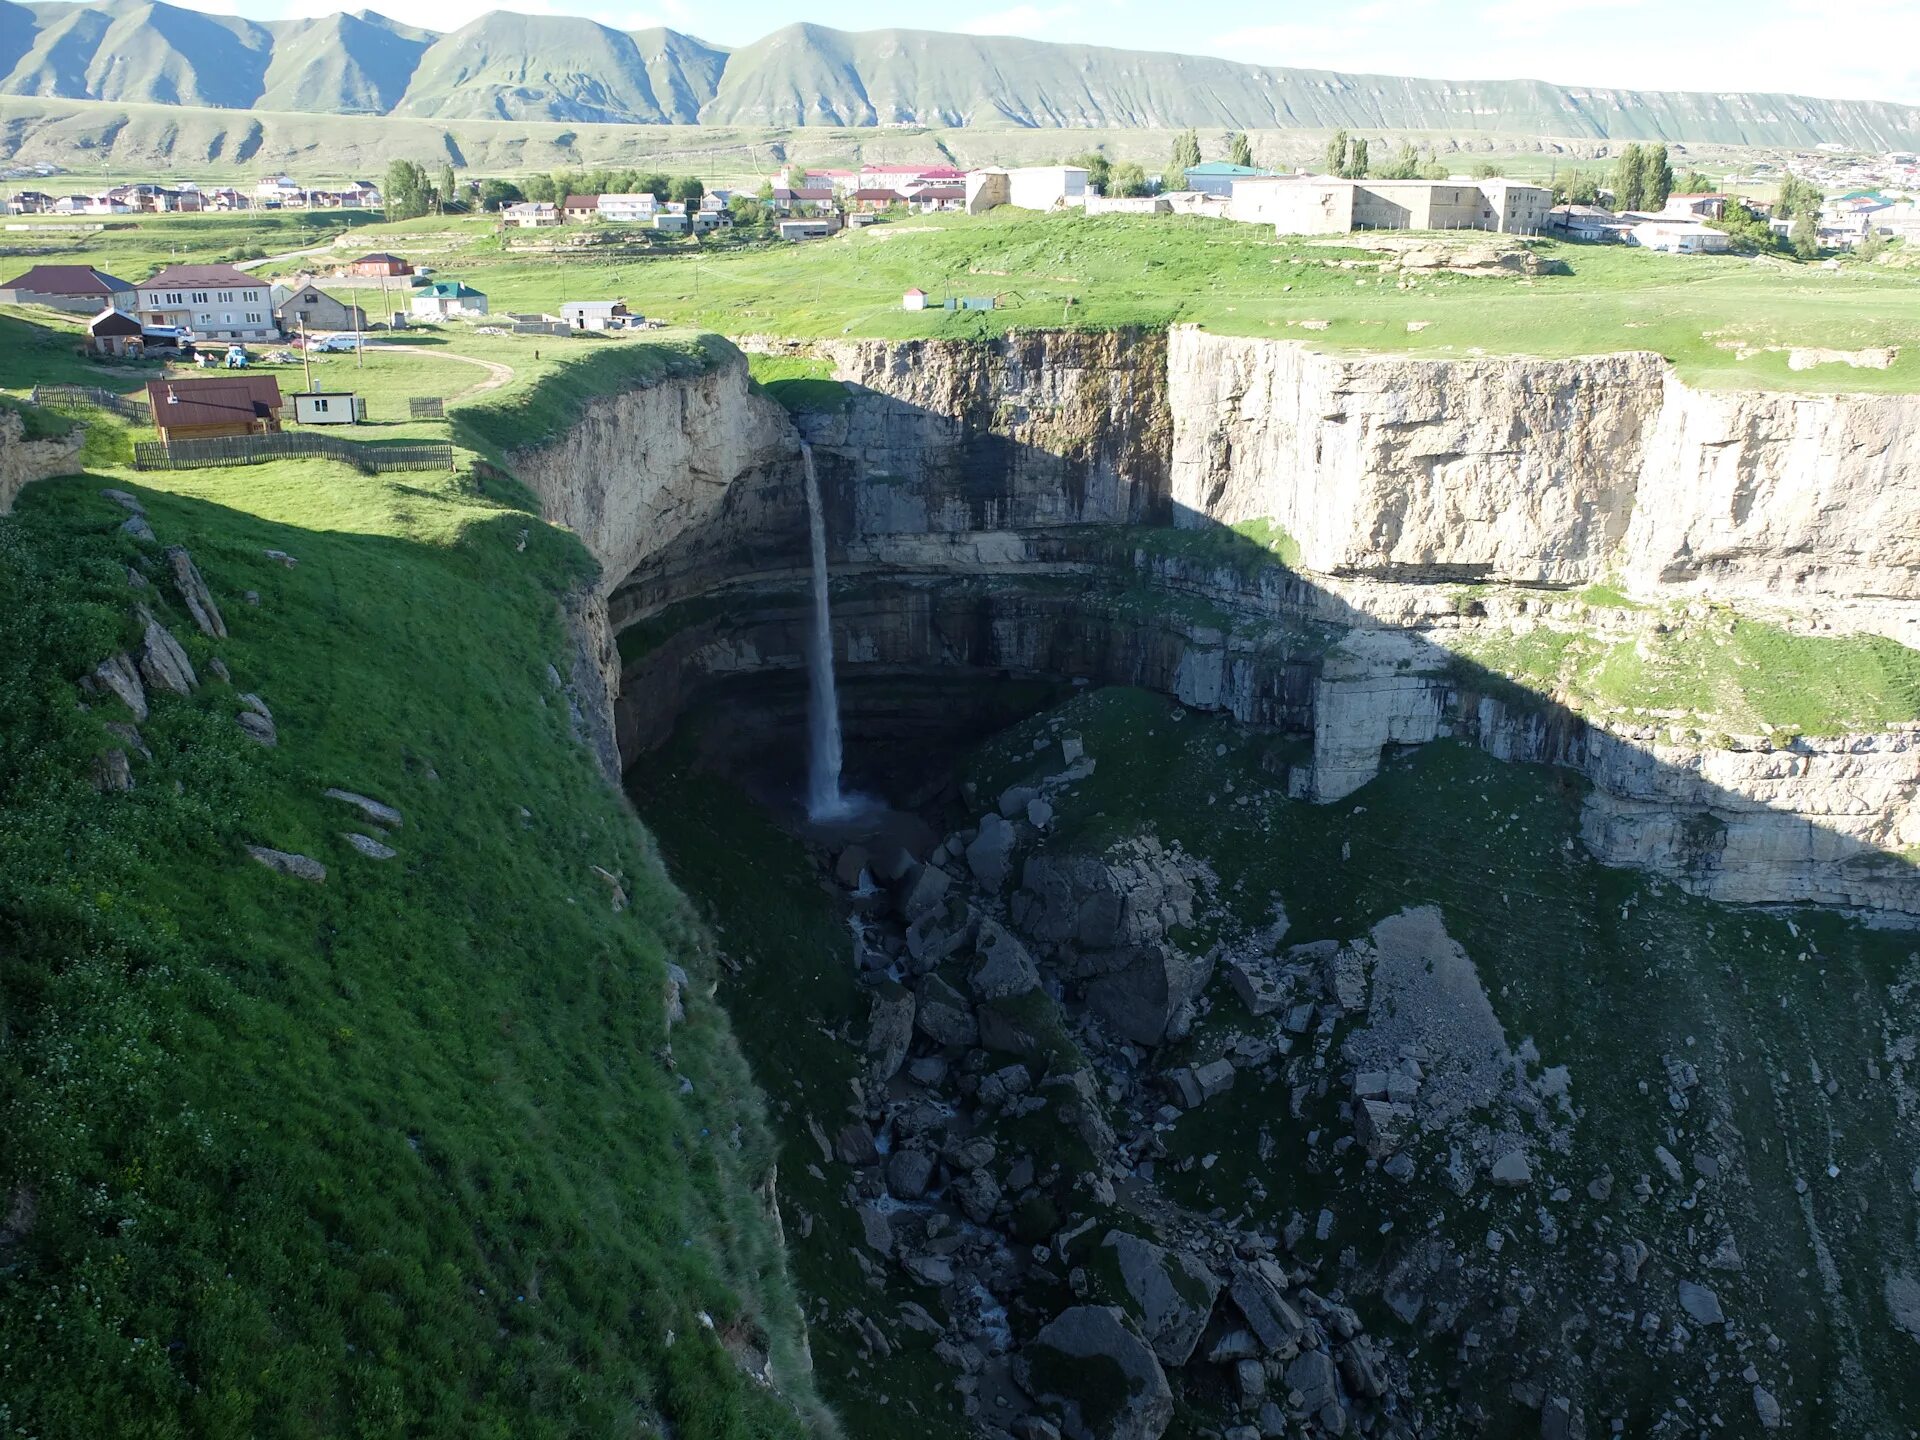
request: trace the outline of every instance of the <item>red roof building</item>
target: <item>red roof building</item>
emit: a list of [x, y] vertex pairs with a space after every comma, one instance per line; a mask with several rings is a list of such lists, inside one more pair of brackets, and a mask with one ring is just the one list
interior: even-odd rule
[[184, 439], [213, 438], [274, 432], [280, 430], [280, 411], [284, 403], [275, 377], [264, 375], [237, 375], [203, 379], [185, 378], [154, 380], [146, 388], [155, 426], [164, 444]]
[[92, 315], [107, 306], [130, 308], [134, 303], [134, 288], [130, 283], [90, 266], [78, 265], [37, 265], [0, 286], [0, 303], [38, 305]]

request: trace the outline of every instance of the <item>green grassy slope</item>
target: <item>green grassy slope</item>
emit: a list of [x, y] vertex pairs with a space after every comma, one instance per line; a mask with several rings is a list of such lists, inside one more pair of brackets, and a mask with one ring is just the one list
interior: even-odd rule
[[[815, 1424], [798, 1320], [761, 1194], [774, 1152], [711, 985], [705, 941], [639, 828], [575, 739], [547, 664], [567, 668], [559, 602], [589, 567], [577, 541], [430, 473], [373, 478], [315, 461], [242, 470], [81, 477], [31, 486], [0, 526], [0, 1127], [0, 1429], [44, 1436], [642, 1436], [791, 1436], [804, 1421], [735, 1362], [768, 1353], [795, 1406]], [[143, 596], [186, 644], [203, 682], [191, 698], [156, 697], [130, 794], [96, 794], [89, 777], [118, 703], [78, 704], [77, 679], [132, 639], [130, 565], [155, 577]], [[200, 639], [177, 602], [156, 553], [121, 534], [104, 482], [136, 490], [163, 542], [189, 546], [225, 612], [230, 639]], [[320, 794], [329, 785], [376, 796], [405, 812], [389, 862], [365, 860], [342, 840], [356, 813]], [[310, 854], [329, 868], [320, 886], [268, 872], [244, 853], [250, 842]], [[280, 743], [262, 749], [233, 723], [243, 689], [272, 706]], [[693, 975], [685, 1023], [665, 1023], [669, 962]], [[596, 864], [623, 878], [630, 905], [617, 912]]]
[[[646, 314], [734, 334], [990, 337], [1018, 328], [1198, 323], [1220, 333], [1298, 339], [1320, 348], [1395, 351], [1439, 358], [1489, 353], [1564, 356], [1632, 350], [1658, 350], [1692, 383], [1842, 391], [1920, 389], [1920, 353], [1904, 352], [1885, 370], [1830, 364], [1792, 371], [1791, 347], [1903, 347], [1920, 324], [1920, 274], [1863, 267], [1829, 270], [1782, 261], [1664, 256], [1636, 249], [1540, 242], [1537, 250], [1561, 272], [1525, 279], [1422, 274], [1405, 290], [1376, 268], [1381, 256], [1333, 244], [1278, 238], [1265, 228], [1184, 217], [1044, 215], [1001, 210], [985, 216], [907, 219], [822, 242], [623, 260], [525, 258], [482, 246], [441, 257], [443, 269], [471, 276], [500, 305], [552, 308], [583, 293], [618, 295]], [[991, 312], [903, 311], [899, 297], [911, 285], [945, 296], [996, 296]]]

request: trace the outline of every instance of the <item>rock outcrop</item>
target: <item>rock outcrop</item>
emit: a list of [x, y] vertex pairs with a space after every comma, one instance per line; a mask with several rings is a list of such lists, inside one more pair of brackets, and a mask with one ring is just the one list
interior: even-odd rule
[[68, 436], [27, 440], [25, 418], [16, 410], [0, 407], [0, 516], [8, 513], [20, 491], [29, 483], [54, 476], [75, 473], [80, 467], [79, 456], [84, 436], [77, 425]]

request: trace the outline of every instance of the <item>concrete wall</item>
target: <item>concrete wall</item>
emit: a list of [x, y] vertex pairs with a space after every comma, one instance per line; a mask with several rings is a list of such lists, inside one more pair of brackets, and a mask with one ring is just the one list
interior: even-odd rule
[[1170, 213], [1173, 205], [1163, 196], [1133, 197], [1115, 197], [1111, 198], [1089, 193], [1085, 200], [1085, 210], [1088, 215], [1113, 214], [1143, 214]]
[[1478, 184], [1419, 181], [1368, 181], [1355, 185], [1353, 228], [1434, 230], [1471, 228], [1494, 229], [1495, 216]]
[[1339, 234], [1354, 229], [1355, 185], [1342, 180], [1319, 177], [1241, 180], [1234, 183], [1229, 208], [1229, 218], [1246, 223], [1272, 224], [1280, 234]]

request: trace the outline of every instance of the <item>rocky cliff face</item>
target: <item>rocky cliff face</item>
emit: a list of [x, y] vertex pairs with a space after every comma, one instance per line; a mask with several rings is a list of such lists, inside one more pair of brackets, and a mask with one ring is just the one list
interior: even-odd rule
[[20, 490], [30, 483], [56, 475], [72, 473], [76, 470], [83, 437], [78, 427], [69, 436], [50, 439], [28, 440], [24, 438], [25, 424], [23, 417], [13, 410], [0, 408], [0, 516], [8, 512]]
[[1173, 415], [1172, 495], [1177, 523], [1196, 527], [1270, 517], [1299, 541], [1303, 567], [1323, 574], [1578, 585], [1617, 575], [1648, 592], [1679, 588], [1782, 600], [1864, 595], [1920, 598], [1920, 490], [1907, 480], [1920, 471], [1920, 399], [1693, 391], [1651, 353], [1562, 360], [1492, 359], [1443, 360], [1319, 354], [1296, 344], [1222, 338], [1186, 326], [1172, 332], [1167, 369]]
[[[1448, 638], [1463, 625], [1503, 626], [1552, 599], [1537, 589], [1463, 613], [1441, 580], [1565, 588], [1614, 577], [1649, 595], [1761, 596], [1824, 616], [1856, 603], [1907, 616], [1920, 591], [1919, 400], [1692, 392], [1645, 353], [1560, 361], [1331, 356], [1291, 343], [1221, 338], [1183, 327], [1170, 335], [1042, 333], [988, 343], [846, 341], [816, 347], [847, 387], [843, 406], [798, 418], [823, 478], [836, 579], [835, 638], [844, 676], [891, 680], [955, 672], [1139, 684], [1314, 740], [1294, 792], [1328, 802], [1367, 783], [1388, 747], [1456, 735], [1505, 758], [1575, 767], [1595, 782], [1584, 835], [1602, 858], [1649, 867], [1718, 899], [1826, 901], [1920, 914], [1920, 893], [1899, 853], [1920, 840], [1920, 752], [1903, 733], [1777, 746], [1764, 739], [1679, 745], [1673, 736], [1605, 729], [1544, 696], [1518, 706], [1453, 665]], [[627, 630], [619, 734], [627, 757], [664, 737], [681, 707], [720, 684], [800, 673], [805, 518], [793, 426], [734, 367], [599, 403], [562, 443], [522, 459], [522, 472], [602, 560], [612, 629]], [[1272, 521], [1300, 545], [1298, 572], [1209, 548], [1224, 524]], [[1151, 540], [1168, 524], [1195, 535], [1197, 550]]]

